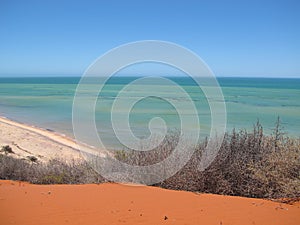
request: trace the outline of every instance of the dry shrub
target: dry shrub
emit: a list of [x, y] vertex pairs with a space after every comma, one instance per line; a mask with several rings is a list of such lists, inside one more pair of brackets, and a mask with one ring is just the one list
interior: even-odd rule
[[[129, 149], [121, 150], [115, 152], [115, 157], [119, 160], [130, 165], [136, 165], [141, 166], [152, 165], [160, 162], [168, 157], [176, 146], [178, 142], [179, 137], [177, 133], [173, 133], [168, 135], [167, 135], [159, 146], [152, 150], [146, 151], [138, 151]], [[141, 149], [146, 149], [147, 146], [140, 146]]]
[[4, 147], [3, 145], [0, 151], [0, 152], [4, 152], [6, 155], [10, 153], [10, 154], [14, 154], [13, 150], [12, 149], [9, 145], [5, 145]]
[[[286, 137], [280, 126], [279, 117], [272, 135], [264, 135], [262, 127], [258, 121], [255, 125], [252, 132], [248, 132], [244, 130], [237, 131], [233, 130], [231, 134], [226, 134], [220, 149], [216, 158], [206, 170], [202, 171], [198, 170], [202, 152], [207, 143], [207, 140], [200, 144], [187, 164], [173, 176], [160, 183], [154, 185], [165, 188], [172, 189], [242, 196], [262, 198], [295, 198], [300, 197], [300, 140]], [[0, 155], [0, 179], [8, 179], [28, 181], [34, 183], [44, 184], [63, 183], [71, 184], [78, 183], [93, 183], [106, 182], [103, 178], [90, 168], [86, 162], [73, 161], [69, 163], [55, 159], [46, 164], [34, 163], [10, 157], [6, 155]], [[142, 166], [154, 164], [161, 161], [170, 155], [177, 144], [178, 139], [178, 135], [172, 134], [167, 137], [160, 146], [151, 151], [135, 151], [131, 150], [115, 151], [115, 157], [119, 160], [132, 165], [138, 165]], [[112, 172], [117, 169], [112, 166]]]
[[79, 161], [73, 160], [68, 163], [64, 160], [58, 159], [53, 159], [46, 163], [33, 163], [29, 160], [19, 159], [4, 155], [0, 155], [0, 179], [8, 179], [15, 180], [26, 181], [37, 184], [68, 184], [91, 183], [98, 183], [106, 181], [100, 176], [84, 161]]
[[[300, 196], [300, 140], [287, 138], [281, 128], [279, 118], [275, 125], [274, 131], [272, 135], [263, 135], [263, 128], [259, 122], [255, 124], [252, 132], [248, 132], [244, 130], [237, 131], [233, 130], [231, 134], [226, 134], [217, 156], [211, 165], [204, 171], [201, 172], [197, 169], [201, 159], [201, 151], [206, 147], [206, 142], [199, 145], [190, 161], [175, 175], [162, 182], [154, 185], [157, 186], [172, 189], [232, 195], [262, 198], [292, 198]], [[154, 159], [145, 157], [142, 161], [151, 162]], [[161, 154], [158, 154], [157, 158], [161, 158]], [[159, 153], [159, 148], [155, 150]], [[130, 158], [135, 158], [131, 154]], [[162, 152], [166, 151], [163, 147]]]
[[264, 158], [258, 163], [250, 165], [250, 169], [253, 175], [251, 176], [261, 185], [257, 187], [256, 193], [257, 192], [261, 193], [259, 197], [274, 198], [294, 198], [300, 196], [300, 140], [295, 140], [287, 139], [286, 141], [277, 143], [278, 147], [277, 150], [264, 155]]

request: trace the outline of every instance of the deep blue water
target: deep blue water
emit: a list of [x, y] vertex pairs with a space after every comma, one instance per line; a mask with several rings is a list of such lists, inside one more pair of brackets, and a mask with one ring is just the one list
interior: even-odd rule
[[[300, 89], [300, 78], [250, 78], [228, 77], [219, 77], [217, 79], [221, 87], [237, 87], [260, 88], [265, 88], [288, 89]], [[80, 81], [80, 77], [0, 77], [0, 83], [3, 84], [7, 83], [16, 84], [76, 84]], [[138, 77], [130, 76], [125, 77], [113, 77], [109, 80], [111, 84], [126, 84], [136, 79]], [[168, 77], [172, 80], [181, 85], [188, 86], [192, 86], [196, 84], [191, 78], [187, 77]]]

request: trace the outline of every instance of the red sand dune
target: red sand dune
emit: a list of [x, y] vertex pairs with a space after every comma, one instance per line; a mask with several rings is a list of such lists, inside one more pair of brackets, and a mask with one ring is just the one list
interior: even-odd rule
[[99, 224], [103, 225], [126, 224], [149, 224], [153, 225], [166, 224], [177, 224], [232, 225], [237, 224], [241, 225], [254, 224], [270, 225], [283, 224], [291, 224], [295, 225], [300, 224], [300, 203], [292, 205], [282, 204], [266, 200], [208, 194], [197, 194], [188, 192], [167, 190], [153, 187], [137, 186], [129, 186], [117, 184], [65, 185], [34, 185], [22, 182], [6, 181], [0, 181], [0, 225], [17, 224], [24, 225], [31, 224], [44, 225], [49, 224], [53, 224], [57, 225], [66, 224], [94, 225]]

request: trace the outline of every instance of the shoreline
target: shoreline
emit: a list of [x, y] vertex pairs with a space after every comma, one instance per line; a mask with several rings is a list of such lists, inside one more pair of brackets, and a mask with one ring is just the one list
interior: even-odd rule
[[47, 161], [50, 159], [59, 157], [60, 158], [64, 158], [68, 161], [74, 159], [83, 159], [81, 152], [98, 155], [101, 157], [106, 157], [110, 155], [108, 151], [96, 149], [91, 146], [81, 143], [77, 143], [76, 140], [66, 135], [50, 130], [41, 128], [27, 124], [17, 122], [6, 117], [0, 116], [0, 143], [1, 147], [6, 145], [10, 146], [15, 154], [10, 155], [20, 158], [25, 158], [29, 156], [33, 156], [37, 157], [41, 161]]

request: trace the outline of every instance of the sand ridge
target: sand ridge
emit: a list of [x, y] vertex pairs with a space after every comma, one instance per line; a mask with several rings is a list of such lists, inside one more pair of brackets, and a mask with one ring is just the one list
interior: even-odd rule
[[199, 194], [188, 192], [167, 190], [155, 187], [135, 186], [108, 183], [99, 185], [95, 184], [77, 185], [34, 185], [22, 182], [12, 181], [0, 181], [0, 214], [1, 224], [18, 224], [27, 225], [54, 224], [58, 225], [67, 224], [83, 224], [87, 225], [104, 224], [150, 224], [148, 225], [170, 224], [179, 225], [177, 224], [232, 225], [293, 225], [300, 224], [300, 208], [299, 204], [291, 205], [274, 202], [267, 200], [237, 197], [208, 194]]

